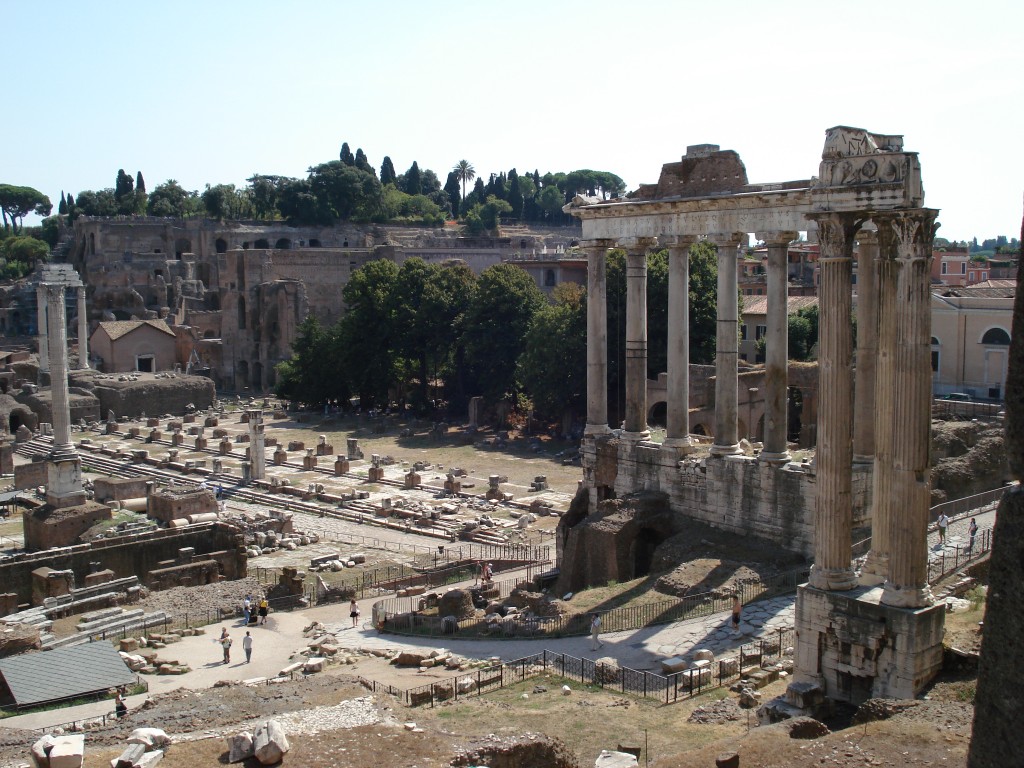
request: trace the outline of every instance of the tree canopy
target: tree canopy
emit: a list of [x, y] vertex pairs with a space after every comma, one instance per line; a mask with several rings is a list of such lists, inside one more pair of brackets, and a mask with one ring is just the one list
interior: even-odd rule
[[52, 210], [52, 205], [50, 199], [40, 191], [31, 187], [6, 184], [0, 184], [0, 210], [5, 230], [10, 230], [13, 234], [17, 234], [21, 227], [24, 216], [30, 213], [35, 213], [43, 217], [49, 216]]

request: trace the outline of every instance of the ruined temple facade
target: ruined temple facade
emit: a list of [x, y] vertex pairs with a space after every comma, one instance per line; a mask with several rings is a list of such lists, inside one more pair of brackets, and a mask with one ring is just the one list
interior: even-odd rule
[[[809, 581], [799, 589], [797, 604], [797, 674], [791, 693], [795, 705], [809, 705], [822, 696], [858, 702], [872, 696], [914, 697], [941, 664], [942, 610], [932, 600], [927, 581], [926, 542], [929, 503], [930, 365], [929, 264], [938, 211], [925, 208], [918, 155], [904, 150], [902, 137], [840, 126], [828, 130], [816, 178], [768, 184], [750, 184], [739, 155], [712, 145], [691, 146], [680, 162], [665, 164], [657, 185], [644, 185], [633, 199], [607, 202], [578, 198], [565, 210], [581, 219], [588, 260], [588, 414], [582, 450], [585, 485], [592, 513], [600, 501], [643, 492], [663, 494], [676, 519], [693, 517], [741, 535], [754, 535], [804, 552], [814, 558]], [[792, 463], [787, 448], [787, 248], [802, 230], [819, 241], [821, 274], [816, 453], [813, 463]], [[743, 455], [739, 444], [737, 256], [751, 234], [768, 245], [767, 343], [764, 379], [764, 449], [757, 458]], [[710, 459], [694, 462], [689, 409], [688, 252], [697, 240], [711, 241], [718, 249], [717, 322], [713, 435]], [[657, 247], [669, 250], [669, 328], [665, 442], [653, 443], [647, 425], [646, 252]], [[626, 412], [620, 429], [608, 426], [605, 256], [612, 247], [627, 251]], [[861, 574], [851, 564], [852, 533], [857, 520], [871, 521], [872, 548]], [[855, 371], [851, 315], [854, 244], [858, 241], [858, 327]], [[563, 530], [567, 548], [572, 548], [573, 530]], [[586, 527], [586, 516], [566, 523]], [[631, 536], [643, 537], [646, 531], [634, 526]]]
[[413, 256], [435, 264], [458, 258], [476, 272], [513, 256], [563, 247], [580, 233], [574, 228], [543, 234], [496, 238], [468, 238], [444, 231], [391, 227], [346, 225], [330, 228], [137, 217], [75, 220], [70, 260], [78, 268], [89, 294], [87, 327], [95, 329], [100, 321], [164, 319], [176, 336], [175, 356], [182, 370], [208, 373], [219, 389], [267, 391], [275, 384], [274, 365], [291, 358], [291, 347], [302, 321], [313, 314], [325, 325], [333, 324], [345, 313], [341, 292], [353, 272], [372, 259], [384, 258], [400, 263]]

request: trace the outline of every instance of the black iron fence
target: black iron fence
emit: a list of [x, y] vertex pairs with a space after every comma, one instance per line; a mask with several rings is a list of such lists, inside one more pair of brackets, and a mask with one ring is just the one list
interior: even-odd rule
[[943, 546], [940, 551], [929, 552], [928, 571], [928, 583], [933, 584], [962, 568], [991, 550], [993, 532], [991, 528], [979, 529], [975, 537], [965, 544], [949, 545]]
[[697, 663], [682, 671], [662, 674], [610, 664], [547, 650], [509, 662], [482, 668], [447, 679], [405, 690], [361, 677], [362, 684], [371, 690], [391, 694], [408, 707], [433, 706], [442, 702], [481, 695], [542, 676], [553, 678], [552, 684], [577, 682], [584, 685], [657, 700], [667, 704], [692, 697], [706, 691], [731, 684], [749, 671], [782, 659], [793, 646], [795, 635], [793, 628], [780, 628], [764, 637], [740, 647], [735, 657], [722, 659], [716, 662]]
[[[531, 613], [461, 619], [443, 616], [420, 604], [424, 597], [417, 595], [412, 597], [390, 598], [375, 603], [373, 609], [373, 624], [381, 631], [402, 635], [475, 637], [496, 639], [580, 636], [590, 632], [590, 611], [570, 615], [540, 616]], [[708, 592], [633, 606], [626, 606], [601, 611], [603, 632], [626, 631], [729, 611], [733, 598]], [[741, 582], [737, 587], [742, 603], [793, 592], [807, 578], [807, 568], [801, 568], [764, 581]], [[501, 598], [507, 597], [515, 589], [530, 582], [529, 577], [496, 582], [493, 587]]]

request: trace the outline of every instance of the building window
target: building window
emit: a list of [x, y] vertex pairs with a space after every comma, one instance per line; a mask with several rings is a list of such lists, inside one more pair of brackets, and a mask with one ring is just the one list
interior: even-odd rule
[[967, 268], [967, 263], [965, 262], [961, 262], [961, 275], [966, 274]]
[[748, 326], [745, 324], [741, 324], [741, 340], [748, 340]]
[[969, 274], [969, 281], [974, 283], [975, 279], [975, 274], [972, 270]]
[[545, 273], [545, 281], [544, 285], [547, 287], [552, 287], [556, 285], [556, 279], [554, 270], [548, 269]]
[[1008, 346], [1010, 343], [1010, 336], [1003, 328], [992, 328], [985, 332], [981, 340], [981, 344], [995, 346]]
[[948, 266], [947, 262], [943, 261], [941, 264], [941, 274], [945, 275], [946, 273], [947, 275]]
[[768, 328], [764, 325], [757, 325], [756, 328], [756, 335], [755, 340], [758, 341], [762, 339], [766, 334]]

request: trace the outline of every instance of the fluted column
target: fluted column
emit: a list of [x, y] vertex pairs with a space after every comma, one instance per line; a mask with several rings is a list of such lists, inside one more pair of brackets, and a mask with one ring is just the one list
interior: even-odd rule
[[713, 237], [717, 247], [717, 322], [716, 345], [715, 426], [714, 442], [710, 449], [713, 456], [721, 456], [739, 453], [738, 426], [738, 294], [736, 250], [739, 238], [733, 235]]
[[[872, 418], [874, 424], [872, 446], [874, 461], [872, 480], [872, 533], [871, 546], [861, 570], [860, 583], [871, 586], [884, 583], [889, 573], [890, 543], [892, 520], [900, 514], [900, 501], [893, 493], [893, 457], [896, 411], [895, 388], [897, 271], [895, 240], [891, 226], [883, 222], [878, 228], [876, 269], [877, 319], [876, 359], [873, 363], [875, 379]], [[860, 363], [864, 363], [864, 352], [861, 348], [860, 337], [864, 332], [858, 322], [858, 365], [856, 385], [859, 405], [862, 401], [862, 385]], [[859, 311], [863, 311], [863, 285], [858, 294]], [[861, 420], [869, 418], [867, 413], [857, 410]], [[863, 232], [861, 238], [861, 255], [865, 254]], [[857, 442], [857, 429], [855, 425], [855, 461]]]
[[931, 394], [930, 339], [930, 261], [937, 211], [928, 208], [901, 212], [886, 219], [895, 236], [898, 267], [896, 307], [896, 351], [894, 392], [896, 404], [893, 449], [893, 494], [900, 502], [900, 512], [891, 519], [889, 574], [883, 590], [882, 602], [891, 606], [915, 608], [930, 605], [933, 601], [927, 578], [927, 528], [929, 520], [930, 483], [930, 416]]
[[878, 351], [879, 307], [876, 280], [876, 264], [879, 246], [878, 236], [875, 231], [863, 230], [858, 233], [857, 286], [857, 338], [854, 392], [854, 411], [853, 462], [858, 463], [872, 463], [875, 453], [875, 436], [876, 358]]
[[756, 236], [765, 241], [768, 247], [766, 356], [765, 371], [765, 426], [762, 451], [759, 459], [775, 464], [784, 464], [790, 460], [787, 444], [788, 420], [787, 416], [788, 394], [788, 257], [789, 243], [796, 238], [796, 232], [771, 232]]
[[49, 357], [48, 342], [47, 319], [47, 304], [46, 289], [42, 283], [37, 286], [37, 317], [39, 373], [49, 372]]
[[71, 442], [69, 406], [69, 391], [67, 377], [67, 342], [65, 296], [66, 287], [62, 284], [56, 285], [47, 284], [45, 288], [47, 308], [47, 316], [49, 323], [48, 333], [52, 400], [51, 415], [53, 431], [53, 454], [75, 453]]
[[626, 281], [627, 295], [626, 342], [625, 354], [626, 360], [625, 382], [626, 390], [624, 429], [622, 435], [624, 439], [637, 442], [649, 439], [650, 435], [646, 422], [647, 386], [647, 306], [646, 298], [647, 278], [647, 249], [657, 244], [653, 238], [638, 238], [622, 245], [627, 249]]
[[89, 369], [88, 354], [88, 322], [86, 304], [86, 290], [84, 286], [77, 287], [78, 327], [79, 363], [81, 369]]
[[669, 261], [667, 380], [666, 437], [662, 447], [684, 454], [693, 450], [693, 442], [689, 435], [689, 279], [689, 250], [696, 238], [690, 237], [680, 237], [668, 245]]
[[852, 249], [857, 223], [848, 215], [832, 213], [808, 214], [817, 223], [820, 252], [821, 283], [819, 294], [819, 408], [816, 459], [817, 482], [815, 512], [815, 561], [809, 579], [811, 586], [821, 589], [844, 590], [854, 588], [856, 582], [851, 565], [852, 506], [851, 479], [852, 449]]
[[586, 436], [609, 433], [607, 402], [607, 312], [606, 274], [607, 252], [612, 245], [612, 240], [587, 240], [581, 244], [587, 254], [588, 265], [587, 302], [587, 423], [585, 429]]

